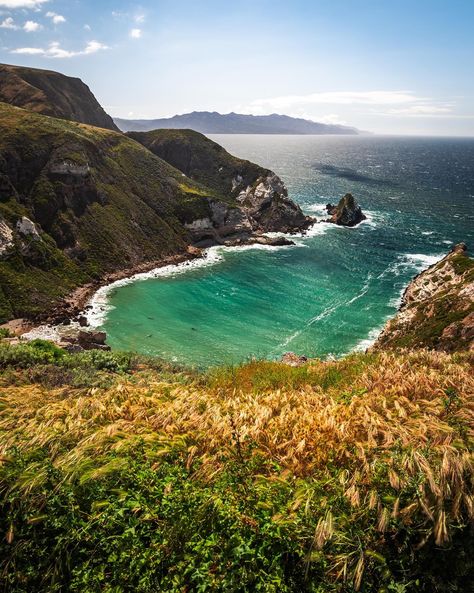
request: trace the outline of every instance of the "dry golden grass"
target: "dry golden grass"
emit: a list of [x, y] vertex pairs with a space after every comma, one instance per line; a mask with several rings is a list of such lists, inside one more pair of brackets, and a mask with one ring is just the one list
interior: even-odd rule
[[[323, 474], [329, 465], [339, 468], [339, 480], [352, 507], [363, 506], [378, 512], [377, 529], [383, 534], [392, 516], [408, 522], [421, 510], [437, 543], [441, 544], [448, 540], [449, 523], [463, 516], [474, 518], [474, 461], [472, 451], [474, 420], [474, 381], [469, 356], [420, 351], [403, 354], [383, 353], [351, 377], [350, 388], [339, 383], [323, 388], [316, 382], [295, 388], [284, 385], [279, 389], [254, 390], [246, 381], [233, 387], [218, 388], [213, 382], [184, 385], [167, 381], [133, 378], [107, 390], [91, 389], [87, 391], [65, 388], [49, 391], [37, 386], [4, 388], [0, 402], [0, 455], [13, 446], [24, 448], [40, 446], [49, 450], [58, 466], [73, 474], [82, 461], [128, 444], [138, 437], [151, 442], [155, 450], [165, 452], [176, 445], [187, 451], [189, 462], [200, 457], [202, 475], [210, 477], [219, 470], [222, 453], [252, 443], [254, 452], [278, 463], [283, 469], [283, 475], [306, 477]], [[400, 495], [390, 506], [380, 501], [380, 491], [387, 487], [401, 493], [416, 481], [418, 495], [404, 506]], [[317, 528], [314, 546], [319, 549], [332, 534], [332, 519], [329, 513]], [[315, 377], [318, 370], [333, 365], [336, 370], [346, 364], [313, 362]]]

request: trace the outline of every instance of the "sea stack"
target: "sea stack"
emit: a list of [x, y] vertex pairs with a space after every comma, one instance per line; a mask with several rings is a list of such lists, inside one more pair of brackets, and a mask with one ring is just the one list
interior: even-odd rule
[[327, 204], [326, 208], [331, 217], [325, 221], [330, 222], [338, 225], [352, 227], [358, 224], [367, 218], [362, 212], [361, 208], [354, 198], [351, 193], [346, 193], [341, 199], [337, 205]]

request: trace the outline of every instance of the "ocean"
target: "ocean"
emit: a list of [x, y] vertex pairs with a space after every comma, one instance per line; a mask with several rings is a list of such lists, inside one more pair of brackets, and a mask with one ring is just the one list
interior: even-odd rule
[[474, 247], [474, 139], [364, 136], [298, 136], [216, 135], [211, 138], [237, 156], [254, 161], [275, 171], [286, 183], [290, 196], [308, 214], [321, 218], [325, 215], [324, 206], [351, 191], [369, 219], [351, 230], [326, 223], [315, 225], [306, 236], [296, 236], [296, 246], [278, 247], [211, 248], [203, 261], [159, 270], [155, 278], [148, 274], [133, 282], [122, 282], [97, 294], [93, 318], [95, 325], [104, 329], [113, 348], [160, 356], [168, 360], [203, 368], [219, 364], [238, 364], [254, 357], [276, 359], [288, 351], [313, 357], [336, 357], [368, 347], [388, 319], [395, 314], [404, 288], [413, 276], [439, 259], [456, 243], [462, 241]]

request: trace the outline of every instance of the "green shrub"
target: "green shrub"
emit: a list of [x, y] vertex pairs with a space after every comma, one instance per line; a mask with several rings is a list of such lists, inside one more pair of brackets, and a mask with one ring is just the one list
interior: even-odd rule
[[71, 368], [77, 368], [82, 367], [84, 368], [91, 367], [96, 370], [108, 371], [116, 373], [129, 371], [132, 367], [134, 360], [134, 355], [130, 353], [117, 352], [98, 350], [95, 349], [75, 354], [69, 355], [66, 361], [66, 365]]
[[51, 364], [59, 362], [66, 354], [64, 350], [47, 341], [38, 339], [24, 344], [13, 345], [0, 343], [0, 369], [4, 369], [10, 367], [25, 369], [37, 364]]

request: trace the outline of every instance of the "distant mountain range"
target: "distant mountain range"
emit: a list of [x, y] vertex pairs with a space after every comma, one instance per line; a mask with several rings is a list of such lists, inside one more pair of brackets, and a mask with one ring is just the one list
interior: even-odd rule
[[258, 116], [233, 113], [225, 114], [204, 111], [178, 115], [168, 118], [145, 120], [131, 120], [118, 118], [114, 119], [116, 125], [124, 132], [133, 131], [148, 131], [156, 129], [191, 129], [204, 134], [284, 134], [307, 135], [336, 134], [345, 134], [356, 135], [362, 132], [353, 127], [315, 122], [310, 120], [275, 114]]

